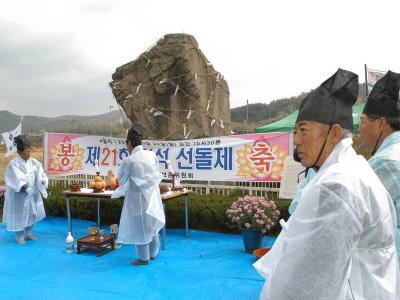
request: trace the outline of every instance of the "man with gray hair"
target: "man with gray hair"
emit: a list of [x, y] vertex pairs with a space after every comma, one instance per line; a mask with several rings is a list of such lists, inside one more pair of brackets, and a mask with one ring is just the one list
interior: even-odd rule
[[399, 270], [395, 244], [396, 218], [392, 200], [379, 179], [362, 156], [358, 156], [352, 147], [352, 139], [347, 136], [352, 127], [352, 106], [356, 101], [358, 93], [358, 76], [351, 72], [339, 69], [336, 73], [324, 82], [304, 99], [300, 105], [298, 117], [296, 121], [294, 141], [301, 163], [305, 167], [314, 169], [316, 173], [302, 191], [298, 205], [270, 251], [253, 266], [267, 279], [259, 299], [399, 299], [400, 295]]

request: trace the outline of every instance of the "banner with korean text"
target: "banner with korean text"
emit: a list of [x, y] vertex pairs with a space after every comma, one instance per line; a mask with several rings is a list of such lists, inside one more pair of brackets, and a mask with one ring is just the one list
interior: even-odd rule
[[[287, 155], [291, 155], [290, 138], [290, 133], [286, 132], [280, 133], [262, 133], [226, 136], [191, 140], [169, 141], [158, 141], [142, 140], [143, 147], [154, 152], [158, 159], [161, 171], [165, 178], [169, 178], [167, 160], [171, 162], [173, 170], [177, 172], [181, 180], [214, 181], [280, 181], [282, 175], [284, 160]], [[96, 170], [95, 162], [98, 161], [100, 173], [105, 176], [110, 169], [116, 174], [119, 162], [129, 155], [125, 143], [125, 139], [100, 136], [94, 136], [81, 134], [45, 133], [44, 142], [44, 163], [46, 171], [50, 173], [63, 175], [72, 174], [95, 174]]]

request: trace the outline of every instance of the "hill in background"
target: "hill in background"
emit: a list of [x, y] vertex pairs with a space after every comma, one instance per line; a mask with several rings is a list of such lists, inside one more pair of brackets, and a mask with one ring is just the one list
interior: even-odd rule
[[[122, 113], [118, 110], [103, 114], [90, 116], [85, 116], [67, 115], [53, 118], [33, 116], [23, 116], [23, 132], [33, 135], [39, 135], [43, 132], [55, 132], [78, 133], [84, 133], [96, 135], [109, 135], [112, 133], [113, 136], [124, 136], [125, 134], [124, 124], [120, 124], [121, 114]], [[4, 110], [0, 112], [0, 133], [12, 130], [19, 124], [22, 117]], [[127, 120], [125, 115], [122, 119]]]
[[[126, 116], [121, 117], [121, 110], [117, 110], [107, 113], [98, 115], [86, 116], [66, 115], [54, 118], [33, 116], [24, 116], [23, 121], [23, 132], [28, 133], [32, 136], [41, 136], [42, 132], [85, 133], [95, 135], [104, 135], [108, 136], [112, 133], [113, 136], [124, 137], [126, 133], [126, 128], [130, 127], [130, 123], [121, 124], [119, 120], [127, 120]], [[235, 132], [242, 133], [247, 131], [253, 132], [256, 127], [272, 123], [285, 117], [298, 108], [301, 101], [308, 93], [303, 93], [294, 97], [274, 100], [268, 104], [262, 103], [249, 104], [248, 109], [248, 117], [249, 123], [246, 125], [247, 115], [247, 105], [241, 106], [230, 110], [232, 124], [232, 128]], [[0, 111], [0, 133], [12, 130], [19, 124], [21, 117], [8, 111]], [[365, 84], [361, 84], [359, 92], [358, 103], [366, 102]]]
[[[248, 125], [246, 124], [247, 116], [247, 105], [231, 109], [231, 120], [233, 124], [232, 129], [238, 133], [253, 132], [255, 128], [275, 122], [287, 116], [297, 109], [303, 98], [309, 94], [309, 92], [304, 92], [297, 96], [293, 97], [274, 100], [268, 104], [262, 103], [249, 104], [248, 109]], [[359, 93], [357, 103], [365, 103], [366, 101], [365, 83], [359, 85]]]

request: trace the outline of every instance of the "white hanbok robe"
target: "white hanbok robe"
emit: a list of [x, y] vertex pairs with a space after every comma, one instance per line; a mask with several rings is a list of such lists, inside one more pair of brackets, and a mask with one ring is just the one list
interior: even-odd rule
[[363, 157], [357, 155], [351, 146], [352, 139], [344, 139], [338, 144], [320, 169], [302, 191], [301, 198], [295, 211], [288, 221], [287, 229], [281, 232], [271, 251], [253, 265], [266, 280], [259, 299], [276, 299], [280, 300], [291, 299], [330, 299], [334, 300], [349, 299], [381, 299], [390, 300], [400, 299], [400, 287], [399, 266], [395, 247], [396, 225], [396, 214], [391, 198], [376, 175]]
[[124, 196], [124, 203], [121, 215], [117, 242], [128, 244], [142, 245], [150, 243], [152, 240], [165, 225], [165, 216], [159, 186], [163, 176], [160, 172], [157, 157], [152, 151], [144, 150], [142, 146], [136, 146], [132, 151], [131, 155], [123, 159], [119, 167], [118, 176], [120, 187], [113, 193], [112, 198], [117, 198]]
[[[10, 161], [6, 169], [5, 180], [7, 188], [5, 196], [5, 200], [3, 212], [3, 220], [6, 224], [8, 231], [21, 231], [45, 218], [45, 212], [42, 197], [47, 198], [48, 179], [39, 161], [31, 157], [26, 162], [19, 154], [15, 158]], [[29, 184], [29, 188], [33, 189], [34, 193], [30, 195], [25, 192], [20, 192], [21, 188], [26, 184]]]
[[301, 194], [304, 188], [311, 180], [315, 173], [314, 169], [310, 168], [312, 169], [309, 169], [306, 177], [302, 180], [298, 186], [298, 188], [294, 198], [293, 198], [291, 203], [288, 209], [290, 215], [292, 215], [294, 212], [297, 206], [299, 201], [301, 198]]
[[397, 217], [397, 237], [396, 241], [398, 257], [400, 260], [400, 131], [396, 131], [387, 136], [382, 143], [375, 154], [368, 162], [371, 167], [378, 176], [390, 195], [395, 205]]

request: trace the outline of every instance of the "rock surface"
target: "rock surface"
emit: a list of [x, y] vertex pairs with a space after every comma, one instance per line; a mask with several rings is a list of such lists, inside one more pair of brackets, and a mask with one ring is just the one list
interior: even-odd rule
[[167, 34], [154, 45], [133, 61], [118, 67], [113, 75], [110, 86], [118, 104], [122, 107], [133, 124], [138, 123], [146, 128], [145, 138], [163, 140], [177, 140], [226, 135], [230, 133], [230, 115], [229, 92], [228, 84], [220, 73], [214, 69], [212, 65], [199, 48], [197, 42], [193, 36], [186, 34]]

